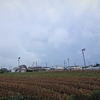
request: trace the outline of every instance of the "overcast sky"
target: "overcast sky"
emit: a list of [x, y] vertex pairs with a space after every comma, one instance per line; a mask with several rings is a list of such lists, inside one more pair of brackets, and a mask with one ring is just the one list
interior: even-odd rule
[[[100, 0], [0, 0], [0, 66], [7, 67], [11, 66], [14, 67], [18, 66], [18, 57], [21, 57], [20, 62], [20, 64], [24, 64], [28, 66], [31, 66], [33, 62], [37, 61], [38, 65], [46, 66], [46, 61], [48, 65], [48, 66], [52, 66], [57, 65], [63, 66], [64, 64], [64, 60], [66, 61], [66, 65], [68, 65], [68, 57], [69, 59], [69, 64], [73, 66], [76, 62], [76, 65], [84, 65], [83, 59], [82, 56], [82, 48], [86, 48], [85, 52], [84, 52], [86, 60], [87, 65], [91, 64], [100, 63]], [[35, 62], [34, 65], [35, 67]]]

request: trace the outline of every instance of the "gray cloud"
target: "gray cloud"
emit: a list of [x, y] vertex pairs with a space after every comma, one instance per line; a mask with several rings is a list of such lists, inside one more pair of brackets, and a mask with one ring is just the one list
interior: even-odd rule
[[[100, 53], [99, 55], [100, 48], [99, 43], [100, 45], [100, 32], [99, 34], [100, 28], [100, 1], [98, 0], [81, 0], [83, 1], [77, 0], [54, 0], [42, 0], [44, 1], [38, 0], [28, 0], [30, 1], [25, 0], [19, 1], [21, 0], [2, 0], [4, 1], [0, 1], [0, 66], [17, 66], [17, 59], [20, 55], [21, 57], [21, 61], [22, 65], [23, 63], [29, 66], [32, 62], [37, 61], [41, 63], [43, 62], [50, 61], [59, 61], [63, 62], [63, 60], [68, 58], [72, 59], [71, 65], [75, 62], [78, 62], [78, 64], [83, 64], [82, 61], [82, 57], [81, 50], [83, 47], [87, 48], [85, 54], [86, 52], [86, 58], [90, 60], [94, 63], [99, 61], [99, 59], [95, 59], [100, 57]], [[95, 58], [94, 60], [90, 59]], [[75, 59], [75, 61], [72, 60]]]

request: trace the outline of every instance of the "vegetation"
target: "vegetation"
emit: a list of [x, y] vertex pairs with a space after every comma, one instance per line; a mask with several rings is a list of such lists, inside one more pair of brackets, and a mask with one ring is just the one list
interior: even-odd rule
[[97, 64], [93, 66], [96, 67], [100, 66], [100, 64], [96, 63]]
[[53, 72], [36, 72], [18, 73], [6, 73], [0, 74], [0, 100], [100, 100], [100, 70], [94, 70], [90, 71], [59, 71]]

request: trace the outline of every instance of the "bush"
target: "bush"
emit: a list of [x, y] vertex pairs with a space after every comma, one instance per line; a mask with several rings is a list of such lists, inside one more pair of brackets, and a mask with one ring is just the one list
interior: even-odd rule
[[100, 90], [96, 90], [98, 91], [94, 91], [88, 98], [88, 100], [100, 100]]
[[1, 100], [35, 100], [35, 98], [31, 96], [26, 96], [18, 95], [18, 96], [6, 97], [0, 99]]
[[2, 70], [0, 70], [0, 73], [4, 73], [4, 71]]

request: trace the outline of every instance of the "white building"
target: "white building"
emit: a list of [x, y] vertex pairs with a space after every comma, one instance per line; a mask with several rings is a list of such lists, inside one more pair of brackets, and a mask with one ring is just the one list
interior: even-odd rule
[[75, 66], [71, 67], [71, 70], [82, 70], [83, 69], [82, 66]]
[[42, 68], [46, 71], [50, 71], [52, 69], [49, 67], [44, 67]]
[[56, 65], [55, 70], [64, 70], [65, 68], [61, 66], [57, 66]]
[[91, 67], [86, 68], [86, 70], [100, 70], [100, 66], [96, 67], [89, 66]]
[[16, 68], [11, 69], [11, 72], [19, 72], [19, 71], [18, 67], [14, 67]]

